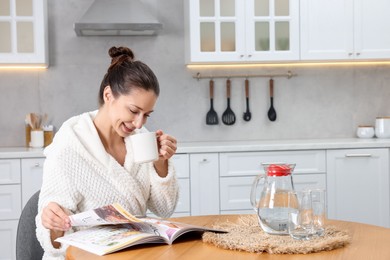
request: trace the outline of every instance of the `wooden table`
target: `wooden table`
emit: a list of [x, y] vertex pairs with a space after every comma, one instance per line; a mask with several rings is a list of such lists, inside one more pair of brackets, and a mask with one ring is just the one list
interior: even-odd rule
[[[262, 254], [243, 252], [221, 249], [209, 244], [203, 243], [201, 239], [200, 235], [189, 234], [182, 238], [178, 238], [173, 245], [159, 244], [138, 246], [126, 249], [123, 251], [103, 256], [98, 256], [72, 246], [67, 249], [66, 259], [70, 260], [79, 259], [85, 260], [100, 259], [108, 260], [123, 259], [166, 259], [170, 260], [179, 259], [207, 259], [211, 260], [220, 259], [226, 260], [233, 259], [264, 259], [293, 260], [309, 259], [312, 260], [324, 259], [329, 260], [358, 260], [360, 259], [385, 260], [390, 260], [390, 229], [371, 225], [349, 222], [329, 220], [327, 223], [349, 231], [352, 237], [351, 243], [343, 248], [333, 250], [324, 252], [308, 254], [286, 255], [262, 253]], [[214, 223], [227, 220], [235, 221], [240, 215], [214, 215], [212, 216], [198, 216], [175, 218], [170, 219], [172, 220], [191, 224], [211, 227]]]

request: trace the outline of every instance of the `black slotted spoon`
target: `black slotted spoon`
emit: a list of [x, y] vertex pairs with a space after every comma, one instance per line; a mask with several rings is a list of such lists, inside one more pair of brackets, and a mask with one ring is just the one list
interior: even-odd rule
[[236, 119], [236, 117], [234, 113], [230, 107], [230, 100], [231, 88], [231, 84], [230, 79], [227, 79], [226, 83], [227, 97], [227, 107], [223, 114], [222, 115], [222, 122], [227, 125], [232, 125], [235, 123]]
[[209, 83], [210, 99], [210, 110], [207, 112], [206, 117], [206, 124], [209, 125], [214, 125], [218, 124], [218, 116], [216, 112], [213, 107], [214, 89], [214, 81], [211, 79]]

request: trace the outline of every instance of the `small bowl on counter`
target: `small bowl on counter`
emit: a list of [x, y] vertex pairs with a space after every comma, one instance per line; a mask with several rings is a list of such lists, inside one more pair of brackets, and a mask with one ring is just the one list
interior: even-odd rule
[[362, 138], [373, 138], [375, 134], [375, 131], [373, 126], [369, 125], [359, 125], [357, 128], [357, 137]]

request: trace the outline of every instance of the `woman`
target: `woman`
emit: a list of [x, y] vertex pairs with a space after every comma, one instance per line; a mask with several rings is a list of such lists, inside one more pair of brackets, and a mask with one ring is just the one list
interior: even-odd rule
[[143, 126], [152, 112], [159, 93], [159, 85], [156, 77], [149, 67], [140, 61], [134, 60], [133, 52], [125, 47], [112, 47], [109, 51], [112, 61], [108, 70], [101, 83], [99, 94], [99, 110], [82, 114], [78, 116], [71, 118], [62, 125], [55, 137], [52, 144], [43, 151], [46, 157], [44, 165], [44, 173], [36, 220], [37, 228], [37, 236], [45, 252], [44, 259], [63, 259], [65, 254], [66, 246], [54, 241], [58, 237], [62, 236], [67, 232], [72, 232], [68, 215], [85, 211], [118, 202], [123, 205], [125, 209], [135, 215], [144, 215], [148, 209], [155, 214], [162, 217], [169, 217], [174, 210], [178, 199], [178, 187], [175, 171], [169, 159], [173, 156], [176, 150], [176, 139], [160, 130], [156, 131], [159, 149], [159, 157], [158, 161], [142, 164], [134, 163], [130, 140], [129, 136], [135, 133], [147, 131]]

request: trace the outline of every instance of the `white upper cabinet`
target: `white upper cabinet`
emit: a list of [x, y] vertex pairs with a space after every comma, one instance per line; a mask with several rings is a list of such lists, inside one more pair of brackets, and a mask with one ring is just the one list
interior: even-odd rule
[[257, 62], [279, 60], [299, 60], [299, 0], [186, 0], [186, 5], [185, 9], [187, 26], [186, 37], [186, 63], [217, 62]]
[[0, 0], [0, 33], [1, 37], [0, 46], [0, 65], [32, 65], [47, 66], [48, 61], [47, 48], [47, 2], [44, 0]]
[[349, 60], [358, 59], [362, 60], [388, 58], [390, 57], [390, 34], [386, 33], [390, 28], [390, 17], [388, 13], [390, 9], [390, 1], [386, 0], [377, 0], [373, 2], [365, 0], [301, 0], [300, 11], [301, 37], [301, 60]]

